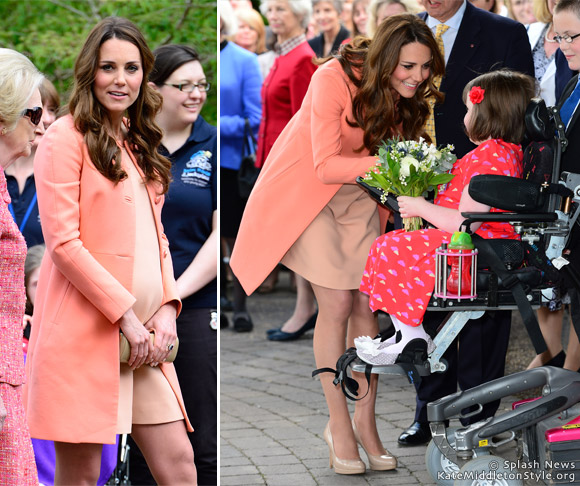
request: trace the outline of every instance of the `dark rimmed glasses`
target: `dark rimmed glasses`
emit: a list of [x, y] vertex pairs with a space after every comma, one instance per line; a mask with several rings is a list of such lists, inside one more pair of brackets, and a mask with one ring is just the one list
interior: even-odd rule
[[40, 122], [42, 118], [43, 111], [43, 107], [35, 107], [30, 109], [30, 108], [23, 111], [22, 114], [23, 117], [27, 117], [30, 119], [31, 123], [37, 126]]
[[177, 84], [165, 83], [165, 85], [174, 87], [183, 92], [191, 93], [197, 88], [201, 92], [208, 92], [211, 86], [209, 82], [201, 82], [199, 83], [183, 83]]
[[559, 35], [555, 35], [553, 39], [553, 40], [559, 44], [563, 41], [567, 42], [568, 44], [572, 43], [574, 39], [580, 36], [580, 33], [575, 35], [571, 36], [567, 34]]

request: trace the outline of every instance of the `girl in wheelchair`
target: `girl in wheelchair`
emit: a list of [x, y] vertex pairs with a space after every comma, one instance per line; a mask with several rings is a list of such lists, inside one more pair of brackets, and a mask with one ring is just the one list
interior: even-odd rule
[[[435, 346], [423, 328], [422, 320], [435, 285], [435, 251], [442, 243], [450, 241], [453, 232], [458, 231], [463, 221], [462, 212], [498, 212], [499, 210], [474, 201], [468, 193], [469, 180], [475, 175], [492, 174], [521, 177], [523, 153], [520, 145], [525, 133], [524, 117], [526, 108], [536, 92], [534, 79], [518, 72], [502, 70], [480, 75], [465, 86], [462, 96], [468, 110], [464, 119], [465, 129], [470, 139], [477, 147], [455, 163], [451, 171], [455, 177], [445, 186], [440, 188], [433, 204], [421, 197], [398, 196], [401, 217], [420, 217], [430, 223], [431, 227], [414, 231], [394, 230], [377, 238], [371, 247], [359, 291], [369, 296], [372, 311], [381, 310], [389, 314], [396, 332], [394, 336], [382, 342], [365, 336], [355, 339], [358, 357], [369, 363], [383, 365], [396, 363], [402, 352], [432, 351]], [[470, 229], [483, 238], [518, 238], [508, 223], [473, 223]]]

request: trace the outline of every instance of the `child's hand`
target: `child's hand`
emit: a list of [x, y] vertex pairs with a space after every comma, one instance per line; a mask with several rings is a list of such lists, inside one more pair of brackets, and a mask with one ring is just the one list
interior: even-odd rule
[[422, 197], [398, 196], [397, 200], [399, 207], [401, 217], [405, 218], [414, 217], [424, 217], [425, 207], [430, 204]]

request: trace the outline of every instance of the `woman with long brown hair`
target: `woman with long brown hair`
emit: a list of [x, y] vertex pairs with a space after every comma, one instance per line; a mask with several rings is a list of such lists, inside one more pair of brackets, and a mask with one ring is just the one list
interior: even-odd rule
[[[181, 309], [167, 242], [162, 230], [161, 211], [170, 180], [170, 161], [157, 152], [163, 133], [154, 120], [161, 106], [161, 97], [147, 82], [155, 59], [137, 26], [124, 18], [110, 17], [99, 22], [90, 33], [75, 63], [73, 90], [69, 104], [70, 114], [57, 120], [46, 133], [38, 149], [35, 162], [39, 208], [47, 248], [39, 277], [28, 356], [27, 410], [32, 437], [55, 441], [56, 463], [55, 484], [96, 484], [99, 474], [102, 444], [115, 442], [115, 434], [131, 433], [143, 452], [156, 480], [162, 484], [196, 484], [196, 471], [186, 429], [190, 429], [173, 363], [164, 362], [176, 344], [176, 317]], [[131, 347], [127, 363], [120, 363], [120, 331]]]
[[[379, 331], [376, 318], [368, 307], [368, 297], [358, 291], [369, 248], [384, 227], [387, 213], [379, 214], [379, 207], [355, 183], [355, 179], [375, 163], [375, 154], [382, 139], [397, 136], [413, 140], [425, 135], [423, 126], [428, 114], [428, 97], [442, 98], [433, 83], [433, 76], [443, 74], [444, 64], [431, 30], [415, 15], [403, 14], [388, 18], [379, 28], [373, 40], [360, 37], [343, 47], [339, 54], [323, 62], [314, 75], [301, 108], [286, 127], [274, 145], [248, 202], [231, 261], [232, 268], [247, 293], [252, 293], [279, 261], [312, 283], [319, 307], [313, 342], [317, 368], [334, 367], [339, 357], [358, 335], [375, 335]], [[376, 427], [375, 417], [376, 379], [372, 380], [369, 395], [357, 402], [352, 422], [342, 390], [333, 385], [331, 374], [321, 374], [321, 381], [331, 419], [323, 434], [330, 451], [330, 463], [338, 474], [357, 474], [365, 472], [366, 467], [358, 455], [357, 440], [366, 451], [371, 469], [386, 470], [396, 468], [396, 459], [383, 448]], [[364, 391], [363, 377], [354, 373]]]

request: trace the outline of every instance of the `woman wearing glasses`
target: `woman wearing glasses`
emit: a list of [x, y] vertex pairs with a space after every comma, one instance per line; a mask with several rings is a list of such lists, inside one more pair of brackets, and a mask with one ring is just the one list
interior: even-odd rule
[[36, 485], [38, 481], [33, 451], [22, 401], [22, 385], [24, 381], [24, 368], [22, 350], [22, 321], [25, 307], [24, 270], [26, 247], [25, 241], [8, 209], [10, 197], [7, 191], [4, 170], [20, 157], [30, 156], [37, 129], [42, 117], [42, 104], [39, 89], [43, 77], [26, 57], [10, 49], [0, 48], [0, 194], [0, 273], [1, 277], [0, 298], [0, 480], [3, 484]]
[[[197, 52], [193, 48], [182, 45], [165, 45], [154, 51], [155, 61], [149, 84], [164, 98], [162, 108], [157, 117], [157, 122], [164, 132], [160, 152], [172, 162], [172, 179], [162, 213], [162, 220], [169, 242], [178, 292], [184, 306], [176, 324], [180, 345], [175, 364], [189, 418], [196, 432], [188, 434], [193, 447], [199, 485], [217, 485], [217, 337], [216, 326], [210, 323], [211, 312], [217, 308], [217, 159], [217, 129], [203, 119], [200, 113], [206, 100], [210, 84], [207, 80]], [[154, 484], [139, 454], [135, 454], [131, 451], [131, 478], [134, 484]]]
[[[40, 213], [47, 248], [39, 276], [27, 362], [26, 407], [32, 437], [54, 441], [56, 456], [55, 484], [96, 484], [100, 471], [102, 444], [115, 442], [115, 435], [130, 433], [141, 448], [158, 484], [196, 484], [196, 472], [187, 430], [191, 431], [173, 364], [164, 362], [176, 342], [176, 318], [181, 308], [166, 237], [161, 224], [161, 211], [170, 180], [170, 162], [157, 152], [163, 135], [155, 121], [162, 99], [147, 83], [155, 59], [138, 28], [125, 18], [109, 17], [96, 24], [85, 42], [74, 66], [74, 84], [68, 108], [70, 113], [52, 124], [39, 146], [34, 164]], [[120, 363], [120, 331], [131, 346], [128, 363]]]

